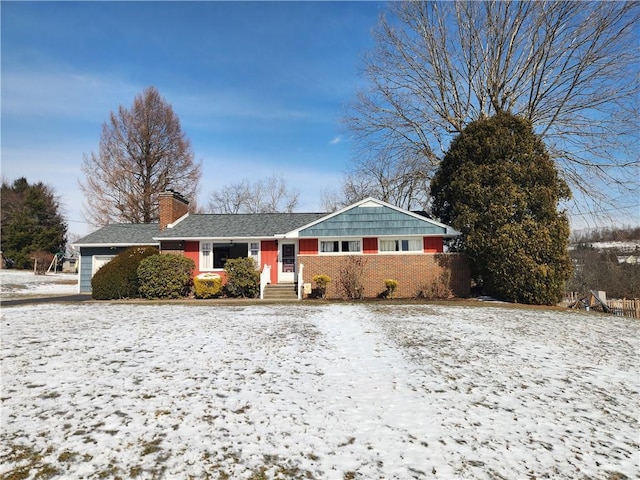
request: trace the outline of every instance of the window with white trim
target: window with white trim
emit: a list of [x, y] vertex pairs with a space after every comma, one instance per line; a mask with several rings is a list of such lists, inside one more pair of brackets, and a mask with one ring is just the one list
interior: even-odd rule
[[327, 241], [324, 240], [320, 241], [320, 252], [323, 253], [331, 253], [338, 252], [339, 250], [339, 242], [337, 241]]
[[206, 270], [213, 270], [213, 264], [212, 243], [208, 242], [200, 242], [200, 263], [199, 270], [203, 271]]
[[359, 239], [351, 239], [347, 240], [320, 240], [320, 253], [362, 253], [362, 241]]
[[258, 266], [259, 264], [259, 242], [251, 242], [249, 245], [249, 256], [254, 259], [254, 260]]
[[396, 252], [419, 252], [423, 251], [422, 238], [412, 238], [408, 239], [379, 239], [379, 252], [383, 253]]
[[[231, 244], [217, 244], [213, 243], [213, 269], [223, 269], [228, 258], [232, 258], [231, 253]], [[246, 248], [245, 250], [245, 254], [241, 256], [246, 255]]]
[[231, 241], [224, 243], [216, 243], [210, 240], [200, 242], [200, 253], [199, 251], [200, 260], [199, 271], [216, 270], [224, 269], [227, 259], [244, 258], [250, 256], [258, 262], [259, 258], [259, 243], [248, 243]]

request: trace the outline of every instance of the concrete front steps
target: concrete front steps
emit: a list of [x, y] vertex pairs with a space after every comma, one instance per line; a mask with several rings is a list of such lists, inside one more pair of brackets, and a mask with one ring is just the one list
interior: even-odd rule
[[264, 300], [297, 300], [297, 296], [296, 285], [293, 283], [282, 283], [278, 284], [270, 284], [266, 285], [264, 292]]

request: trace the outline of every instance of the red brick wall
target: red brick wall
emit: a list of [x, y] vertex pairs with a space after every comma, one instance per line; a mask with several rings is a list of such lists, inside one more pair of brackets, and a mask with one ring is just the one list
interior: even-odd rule
[[158, 198], [159, 204], [159, 222], [161, 231], [165, 229], [167, 225], [174, 222], [186, 214], [188, 211], [189, 202], [176, 192], [168, 191], [160, 193]]
[[[450, 272], [448, 285], [457, 297], [467, 297], [470, 293], [470, 271], [465, 258], [457, 254], [442, 254], [393, 254], [365, 255], [359, 256], [364, 262], [364, 296], [368, 298], [376, 297], [385, 290], [384, 279], [396, 279], [399, 284], [394, 296], [398, 298], [414, 298], [421, 286], [437, 280], [446, 272]], [[348, 264], [348, 256], [340, 255], [299, 255], [299, 263], [304, 264], [303, 273], [304, 277], [303, 282], [313, 284], [312, 277], [318, 274], [327, 274], [332, 280], [327, 288], [327, 298], [341, 298], [343, 294], [339, 285], [340, 270]]]

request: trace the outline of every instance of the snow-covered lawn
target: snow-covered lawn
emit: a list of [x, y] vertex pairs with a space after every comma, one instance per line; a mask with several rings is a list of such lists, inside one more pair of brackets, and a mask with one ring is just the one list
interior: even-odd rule
[[373, 303], [242, 306], [125, 305], [115, 304], [37, 305], [2, 309], [2, 429], [0, 445], [0, 478], [190, 478], [237, 479], [290, 478], [331, 479], [407, 479], [411, 478], [466, 479], [636, 479], [639, 474], [639, 325], [638, 320], [541, 310]]
[[23, 298], [27, 296], [70, 295], [78, 293], [78, 278], [76, 274], [51, 273], [44, 275], [36, 275], [30, 271], [6, 269], [0, 269], [0, 294], [3, 299], [8, 299]]

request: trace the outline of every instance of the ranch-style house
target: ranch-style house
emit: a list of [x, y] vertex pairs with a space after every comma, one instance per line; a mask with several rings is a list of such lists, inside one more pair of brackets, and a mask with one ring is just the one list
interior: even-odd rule
[[444, 282], [456, 296], [469, 296], [470, 276], [466, 261], [462, 256], [444, 252], [444, 240], [460, 234], [451, 227], [433, 220], [420, 213], [411, 212], [373, 198], [368, 198], [332, 213], [204, 214], [188, 214], [188, 201], [177, 192], [167, 191], [159, 195], [160, 222], [151, 224], [114, 224], [105, 226], [74, 243], [80, 250], [79, 293], [91, 293], [91, 277], [102, 266], [124, 249], [133, 246], [157, 246], [161, 252], [187, 256], [195, 262], [194, 274], [215, 273], [224, 278], [224, 264], [228, 258], [253, 257], [261, 273], [261, 296], [266, 286], [285, 285], [301, 299], [310, 293], [313, 275], [327, 274], [332, 280], [327, 289], [327, 298], [341, 297], [339, 280], [341, 274], [357, 256], [362, 270], [363, 297], [375, 297], [385, 290], [384, 279], [398, 280], [397, 297], [413, 297], [432, 282]]

